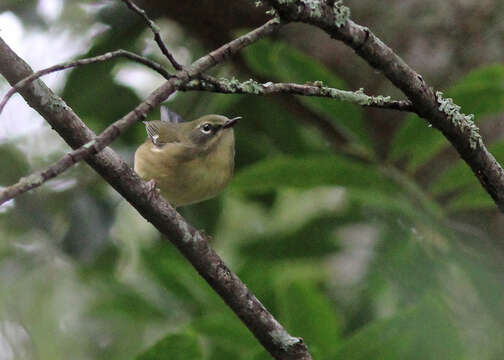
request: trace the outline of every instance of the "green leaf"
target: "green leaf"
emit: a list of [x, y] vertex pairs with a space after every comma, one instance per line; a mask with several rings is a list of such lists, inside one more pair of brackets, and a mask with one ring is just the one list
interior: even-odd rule
[[431, 186], [429, 190], [436, 194], [439, 194], [455, 190], [460, 189], [469, 185], [473, 185], [478, 181], [469, 166], [462, 160], [458, 160], [455, 165], [445, 170], [439, 177]]
[[[437, 194], [455, 190], [464, 186], [479, 184], [479, 182], [470, 168], [461, 158], [456, 164], [442, 173], [437, 180], [431, 187], [431, 191]], [[501, 163], [504, 161], [504, 140], [489, 146], [489, 150], [494, 157]]]
[[382, 230], [381, 239], [376, 249], [375, 257], [372, 265], [374, 270], [368, 276], [381, 279], [393, 285], [397, 293], [397, 301], [401, 304], [409, 304], [416, 303], [418, 299], [423, 297], [428, 293], [438, 291], [440, 287], [439, 276], [444, 270], [445, 258], [429, 246], [435, 242], [442, 243], [443, 239], [439, 238], [434, 228], [430, 225], [424, 227], [400, 218]]
[[[243, 55], [250, 68], [264, 77], [273, 81], [277, 81], [303, 83], [317, 81], [323, 81], [325, 86], [346, 89], [343, 81], [317, 60], [280, 41], [273, 41], [265, 39], [243, 50]], [[368, 146], [370, 142], [369, 135], [361, 114], [360, 108], [353, 104], [332, 99], [301, 96], [297, 98], [307, 107], [318, 114], [330, 120], [353, 142]]]
[[337, 242], [332, 230], [338, 226], [338, 219], [331, 217], [327, 217], [313, 220], [301, 228], [293, 227], [293, 231], [287, 232], [273, 233], [261, 235], [243, 245], [240, 250], [243, 257], [248, 257], [252, 258], [260, 256], [263, 259], [275, 260], [286, 259], [297, 259], [318, 258], [329, 256], [338, 250]]
[[102, 318], [116, 318], [120, 320], [129, 319], [130, 322], [137, 321], [160, 319], [165, 315], [158, 307], [154, 305], [140, 293], [135, 289], [119, 282], [111, 275], [91, 274], [87, 274], [88, 276], [93, 275], [96, 277], [94, 283], [95, 287], [100, 290], [103, 295], [97, 298], [90, 310], [90, 314]]
[[203, 353], [197, 337], [195, 335], [186, 333], [187, 334], [172, 334], [165, 337], [136, 358], [138, 360], [194, 360], [203, 359]]
[[329, 86], [342, 87], [344, 82], [316, 59], [306, 55], [300, 51], [282, 41], [273, 41], [268, 39], [264, 39], [246, 48], [243, 53], [246, 62], [253, 70], [264, 76], [283, 81], [288, 81], [302, 83], [312, 81], [321, 80]]
[[222, 201], [220, 196], [215, 198], [196, 204], [184, 207], [180, 209], [180, 212], [188, 222], [198, 229], [205, 229], [206, 232], [211, 234], [214, 233], [217, 226], [218, 225], [222, 210]]
[[376, 191], [372, 188], [366, 189], [354, 188], [356, 189], [349, 189], [347, 193], [350, 200], [357, 205], [366, 207], [378, 210], [382, 210], [391, 213], [406, 215], [412, 218], [424, 218], [427, 214], [419, 209], [420, 208], [405, 195], [400, 193], [398, 189], [396, 194]]
[[202, 307], [207, 309], [212, 305], [218, 304], [219, 308], [223, 304], [218, 297], [190, 264], [178, 253], [177, 249], [166, 244], [159, 244], [148, 249], [143, 250], [142, 255], [144, 264], [147, 269], [160, 284], [174, 295], [186, 309], [198, 312]]
[[470, 72], [456, 85], [451, 88], [447, 93], [448, 96], [453, 98], [458, 105], [462, 106], [463, 113], [470, 114], [474, 114], [477, 119], [483, 116], [502, 112], [504, 109], [504, 65], [497, 64], [480, 68]]
[[[480, 121], [483, 116], [504, 111], [504, 65], [493, 65], [472, 71], [446, 92], [446, 97], [451, 97], [462, 109], [461, 111], [467, 114], [474, 114], [476, 122]], [[439, 152], [448, 142], [438, 130], [428, 127], [427, 123], [414, 114], [406, 119], [404, 124], [397, 133], [391, 146], [390, 158], [394, 161], [405, 157], [409, 160], [408, 169], [412, 171]]]
[[[62, 248], [67, 254], [80, 261], [89, 261], [97, 257], [106, 247], [111, 227], [113, 223], [116, 209], [115, 205], [107, 201], [107, 198], [95, 198], [90, 195], [90, 191], [79, 191], [76, 189], [70, 193], [72, 198], [68, 209], [66, 209], [66, 216], [69, 220], [70, 224], [62, 241]], [[86, 242], [81, 241], [83, 238], [88, 239]]]
[[229, 350], [228, 348], [217, 345], [211, 344], [208, 350], [209, 355], [205, 358], [208, 360], [233, 360], [240, 359], [249, 360], [249, 357], [243, 354], [243, 349], [233, 350]]
[[341, 318], [337, 313], [334, 305], [330, 300], [328, 296], [321, 291], [311, 282], [301, 280], [287, 284], [283, 283], [278, 285], [277, 296], [279, 315], [279, 320], [291, 335], [302, 337], [308, 346], [314, 358], [320, 358], [325, 354], [331, 353], [336, 349], [340, 342], [340, 330]]
[[438, 130], [429, 126], [426, 121], [415, 115], [409, 115], [404, 121], [404, 123], [395, 136], [391, 146], [390, 159], [396, 161], [406, 157], [408, 164], [407, 169], [411, 172], [441, 150], [448, 142]]
[[[461, 192], [448, 203], [447, 208], [454, 211], [458, 210], [494, 207], [495, 203], [488, 193], [483, 188], [474, 174], [467, 164], [462, 160], [458, 160], [456, 164], [442, 173], [435, 183], [432, 184], [431, 191], [438, 195], [448, 192], [455, 191]], [[492, 154], [501, 164], [504, 159], [504, 140], [489, 146], [489, 150]]]
[[349, 360], [376, 360], [380, 359], [395, 360], [427, 360], [432, 359], [459, 360], [464, 359], [464, 349], [458, 334], [449, 308], [439, 299], [432, 296], [426, 296], [419, 303], [411, 308], [400, 313], [391, 318], [374, 322], [356, 333], [343, 343], [340, 349], [333, 358]]
[[29, 166], [27, 162], [25, 154], [24, 154], [16, 148], [10, 144], [0, 144], [0, 167], [3, 169], [9, 169], [8, 171], [4, 171], [0, 172], [0, 186], [8, 186], [18, 181], [20, 177], [28, 175], [29, 171]]
[[447, 205], [447, 209], [453, 211], [458, 211], [474, 209], [495, 208], [495, 203], [489, 194], [484, 190], [482, 186], [478, 183], [468, 189], [465, 189], [463, 193], [459, 195]]
[[276, 286], [275, 277], [282, 269], [282, 264], [272, 263], [271, 261], [263, 260], [262, 257], [245, 259], [237, 274], [241, 280], [245, 283], [250, 290], [271, 313], [276, 313], [275, 292]]
[[[276, 153], [283, 153], [293, 155], [314, 152], [313, 147], [302, 137], [301, 133], [302, 127], [298, 125], [302, 122], [294, 115], [286, 111], [270, 99], [256, 97], [246, 96], [235, 106], [233, 113], [243, 116], [243, 120], [235, 127], [237, 156], [236, 163], [239, 167], [259, 160]], [[318, 141], [321, 142], [321, 136]]]
[[231, 185], [231, 189], [247, 194], [254, 193], [264, 193], [282, 187], [309, 188], [314, 186], [331, 185], [345, 186], [356, 188], [371, 188], [375, 191], [386, 191], [392, 188], [391, 184], [377, 169], [370, 165], [364, 165], [337, 155], [331, 156], [310, 156], [293, 158], [284, 156], [280, 156], [257, 163], [244, 169], [235, 176]]
[[[501, 256], [493, 250], [496, 249], [492, 246], [485, 251], [481, 251], [478, 247], [479, 252], [468, 254], [459, 252], [455, 254], [457, 257], [457, 263], [470, 280], [472, 285], [476, 290], [480, 301], [485, 304], [486, 310], [490, 312], [492, 320], [498, 321], [504, 325], [504, 309], [502, 306], [504, 299], [504, 293], [502, 263], [499, 258], [497, 261], [495, 258]], [[489, 254], [488, 251], [495, 252], [494, 254]]]
[[240, 353], [251, 352], [255, 352], [261, 347], [252, 334], [233, 312], [226, 308], [226, 310], [218, 313], [214, 313], [195, 319], [192, 326], [198, 333], [204, 335], [212, 341], [213, 343], [230, 351], [237, 350], [241, 350]]

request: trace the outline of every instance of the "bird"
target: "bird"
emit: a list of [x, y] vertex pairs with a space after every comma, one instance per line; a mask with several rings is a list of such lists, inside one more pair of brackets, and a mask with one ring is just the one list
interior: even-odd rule
[[161, 115], [161, 120], [145, 121], [147, 136], [146, 141], [136, 149], [134, 160], [134, 169], [140, 177], [149, 182], [149, 187], [159, 189], [160, 194], [175, 208], [200, 202], [214, 197], [226, 188], [232, 177], [234, 169], [235, 141], [233, 128], [241, 117], [229, 118], [225, 116], [212, 114], [203, 116], [193, 121], [184, 122], [180, 116], [174, 112], [162, 106]]

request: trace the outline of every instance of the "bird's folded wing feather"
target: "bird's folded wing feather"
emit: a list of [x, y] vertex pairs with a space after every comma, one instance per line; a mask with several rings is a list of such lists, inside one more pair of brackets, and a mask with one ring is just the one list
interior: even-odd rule
[[194, 159], [201, 151], [198, 147], [191, 143], [182, 135], [180, 133], [174, 124], [158, 120], [148, 121], [144, 122], [149, 140], [150, 140], [158, 151], [169, 151], [172, 158], [176, 158], [180, 161], [188, 161]]
[[176, 130], [174, 124], [158, 120], [148, 121], [144, 122], [146, 129], [147, 134], [149, 138], [153, 144], [160, 147], [168, 143], [180, 142], [180, 139]]

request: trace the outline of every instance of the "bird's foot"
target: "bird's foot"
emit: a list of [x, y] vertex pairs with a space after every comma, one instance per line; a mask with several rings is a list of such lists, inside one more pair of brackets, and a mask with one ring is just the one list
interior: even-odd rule
[[154, 199], [159, 197], [160, 193], [160, 192], [159, 188], [155, 187], [157, 186], [155, 180], [152, 179], [146, 183], [147, 186], [148, 198], [151, 202]]
[[206, 238], [208, 242], [211, 242], [213, 239], [213, 237], [206, 233], [207, 232], [203, 229], [199, 229], [198, 231]]

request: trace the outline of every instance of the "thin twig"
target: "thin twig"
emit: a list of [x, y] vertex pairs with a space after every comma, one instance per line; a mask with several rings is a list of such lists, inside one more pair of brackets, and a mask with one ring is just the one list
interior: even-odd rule
[[122, 0], [129, 8], [138, 14], [143, 17], [147, 24], [150, 28], [154, 35], [154, 38], [159, 47], [162, 52], [168, 59], [172, 65], [176, 70], [182, 70], [183, 68], [175, 59], [171, 53], [169, 52], [162, 39], [160, 35], [159, 28], [148, 16], [144, 10], [135, 5], [132, 1], [128, 0]]
[[120, 49], [115, 51], [110, 52], [94, 57], [76, 60], [55, 65], [36, 72], [24, 79], [20, 81], [11, 88], [2, 99], [0, 103], [0, 114], [1, 114], [6, 104], [11, 97], [22, 88], [28, 84], [41, 77], [48, 74], [74, 67], [107, 61], [113, 58], [124, 57], [147, 66], [160, 74], [167, 79], [171, 76], [161, 65], [146, 58], [125, 50]]
[[210, 91], [220, 93], [230, 93], [256, 95], [290, 94], [306, 96], [325, 97], [348, 102], [363, 106], [404, 111], [414, 111], [411, 102], [407, 100], [393, 100], [387, 96], [374, 96], [366, 95], [362, 89], [357, 91], [349, 91], [323, 86], [315, 81], [315, 85], [309, 84], [281, 83], [271, 83], [273, 82], [260, 83], [251, 79], [244, 82], [240, 82], [235, 79], [217, 79], [210, 76], [204, 75], [197, 79], [192, 80], [182, 85], [178, 86], [178, 89], [184, 91]]

